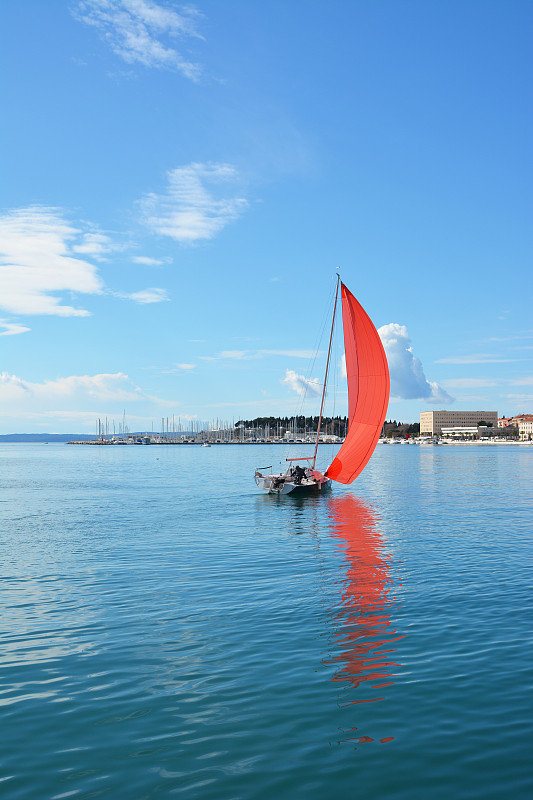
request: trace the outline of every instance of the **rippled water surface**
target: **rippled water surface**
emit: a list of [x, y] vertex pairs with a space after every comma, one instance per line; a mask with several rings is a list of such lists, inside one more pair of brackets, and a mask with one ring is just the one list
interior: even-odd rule
[[469, 447], [379, 446], [364, 474], [350, 487], [335, 486], [329, 495], [303, 499], [262, 496], [253, 484], [253, 468], [277, 462], [287, 454], [274, 446], [163, 447], [101, 447], [2, 444], [0, 647], [0, 793], [4, 799], [190, 797], [211, 800], [349, 797], [415, 799], [532, 797], [531, 609], [530, 594], [533, 494], [533, 446]]

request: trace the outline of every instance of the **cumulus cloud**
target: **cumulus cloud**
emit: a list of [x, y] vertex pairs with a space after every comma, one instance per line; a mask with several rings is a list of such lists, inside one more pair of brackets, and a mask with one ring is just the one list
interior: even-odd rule
[[172, 402], [146, 394], [123, 373], [100, 374], [62, 377], [52, 380], [46, 380], [40, 383], [27, 381], [15, 375], [5, 372], [0, 375], [0, 401], [5, 417], [44, 416], [54, 415], [59, 416], [74, 413], [101, 413], [100, 404], [105, 404], [106, 410], [114, 403], [120, 404], [121, 409], [125, 403], [130, 404], [148, 400], [162, 406], [170, 406]]
[[285, 376], [280, 382], [287, 384], [291, 390], [301, 396], [307, 395], [311, 397], [320, 395], [322, 387], [317, 378], [308, 379], [292, 370], [287, 369]]
[[454, 398], [449, 395], [439, 384], [427, 380], [421, 362], [414, 354], [406, 327], [395, 323], [390, 323], [378, 329], [387, 357], [389, 367], [391, 383], [391, 395], [404, 399], [423, 399], [430, 403], [445, 405], [454, 402]]
[[176, 39], [186, 40], [202, 38], [196, 28], [200, 14], [193, 6], [182, 6], [179, 12], [165, 4], [157, 3], [152, 0], [79, 0], [73, 12], [76, 19], [97, 29], [116, 55], [128, 63], [141, 63], [144, 67], [175, 70], [194, 81], [198, 80], [201, 74], [201, 67], [185, 58], [175, 46]]
[[15, 335], [27, 332], [31, 330], [30, 328], [23, 325], [5, 320], [0, 320], [0, 327], [4, 329], [4, 330], [0, 332], [1, 336]]
[[201, 240], [211, 239], [227, 225], [237, 219], [247, 206], [247, 200], [241, 197], [220, 197], [217, 190], [221, 184], [235, 183], [238, 179], [238, 173], [231, 165], [216, 163], [192, 163], [186, 166], [179, 167], [167, 173], [168, 187], [165, 194], [150, 193], [139, 202], [144, 222], [153, 232], [170, 237], [184, 244], [193, 244]]
[[[87, 232], [67, 222], [61, 212], [54, 208], [34, 206], [10, 211], [0, 217], [0, 307], [13, 314], [41, 314], [61, 316], [89, 316], [89, 311], [63, 303], [62, 293], [100, 294], [103, 290], [103, 283], [95, 266], [87, 260], [75, 256], [76, 248], [90, 247], [92, 243], [87, 238]], [[100, 255], [104, 241], [92, 242], [93, 247], [97, 245]]]

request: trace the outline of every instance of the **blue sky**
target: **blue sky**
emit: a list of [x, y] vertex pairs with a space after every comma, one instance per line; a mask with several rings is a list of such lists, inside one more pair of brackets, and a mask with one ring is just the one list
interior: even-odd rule
[[[387, 417], [415, 422], [421, 410], [435, 408], [498, 410], [499, 415], [533, 411], [532, 158], [532, 4], [526, 0], [396, 1], [201, 2], [193, 6], [159, 0], [12, 0], [1, 5], [2, 106], [0, 212], [1, 432], [92, 432], [98, 415], [121, 421], [124, 409], [130, 429], [159, 429], [161, 418], [219, 420], [318, 412], [315, 382], [321, 380], [326, 342], [320, 338], [334, 286], [336, 269], [379, 327], [389, 360], [393, 388]], [[345, 411], [341, 372], [342, 346], [337, 338], [333, 357], [339, 385], [335, 412]]]

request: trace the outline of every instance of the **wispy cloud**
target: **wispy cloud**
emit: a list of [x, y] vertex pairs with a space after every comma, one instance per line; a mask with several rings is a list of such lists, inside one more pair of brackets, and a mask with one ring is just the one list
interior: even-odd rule
[[525, 339], [533, 339], [533, 333], [529, 332], [521, 334], [512, 335], [504, 337], [491, 337], [478, 341], [487, 342], [499, 342], [497, 343], [505, 342], [522, 341]]
[[495, 354], [472, 354], [470, 355], [445, 357], [437, 360], [433, 363], [458, 365], [463, 364], [477, 364], [500, 363], [509, 363], [519, 360], [515, 359], [502, 358]]
[[149, 266], [161, 266], [166, 263], [171, 263], [171, 258], [160, 259], [144, 256], [133, 256], [132, 259], [133, 263]]
[[12, 335], [16, 335], [27, 332], [31, 330], [30, 328], [25, 326], [18, 323], [11, 322], [7, 320], [0, 320], [0, 327], [4, 329], [4, 330], [0, 332], [0, 335], [5, 336]]
[[161, 374], [176, 374], [182, 372], [190, 372], [194, 370], [196, 366], [194, 363], [177, 363], [174, 368], [170, 369], [163, 370]]
[[265, 350], [267, 349], [257, 351], [258, 357], [267, 356], [273, 356], [292, 357], [306, 359], [312, 359], [322, 355], [322, 351], [316, 351], [303, 349], [285, 350]]
[[391, 383], [391, 395], [405, 399], [423, 399], [430, 403], [442, 404], [455, 402], [453, 398], [439, 384], [427, 380], [420, 360], [414, 354], [406, 327], [395, 323], [390, 323], [379, 328], [378, 332], [386, 352], [389, 367]]
[[155, 287], [131, 293], [116, 292], [112, 293], [117, 296], [132, 300], [140, 304], [149, 304], [167, 301], [170, 299], [165, 289]]
[[220, 359], [243, 360], [259, 359], [272, 356], [289, 357], [293, 358], [310, 359], [321, 356], [323, 352], [303, 349], [281, 350], [260, 349], [258, 350], [228, 350], [222, 351], [216, 356], [201, 356], [202, 360], [207, 360], [212, 361]]
[[179, 12], [164, 3], [157, 3], [152, 0], [79, 0], [73, 11], [76, 19], [89, 25], [98, 30], [115, 54], [130, 64], [139, 63], [148, 68], [168, 69], [177, 71], [195, 82], [199, 79], [202, 71], [200, 65], [185, 58], [175, 46], [176, 40], [202, 39], [197, 30], [197, 24], [201, 16], [200, 12], [192, 6], [182, 6]]
[[533, 385], [533, 377], [524, 377], [516, 379], [510, 381], [510, 384], [516, 386], [526, 386]]
[[235, 168], [228, 164], [212, 163], [193, 163], [167, 172], [168, 186], [166, 193], [162, 194], [149, 193], [139, 202], [144, 222], [153, 232], [170, 237], [184, 244], [193, 244], [201, 240], [209, 240], [241, 215], [247, 206], [247, 200], [241, 197], [220, 197], [219, 186], [237, 182], [239, 177]]
[[41, 314], [67, 317], [74, 316], [89, 316], [89, 311], [63, 303], [62, 293], [101, 294], [104, 286], [95, 265], [74, 255], [85, 247], [97, 247], [99, 256], [104, 246], [103, 238], [97, 241], [88, 237], [89, 233], [66, 221], [61, 211], [55, 208], [35, 206], [11, 211], [0, 217], [0, 307], [13, 314]]
[[106, 407], [113, 403], [128, 404], [148, 400], [160, 406], [169, 406], [172, 402], [146, 394], [131, 381], [127, 374], [119, 373], [74, 376], [62, 377], [40, 383], [27, 381], [15, 375], [5, 372], [0, 375], [0, 401], [6, 416], [19, 416], [25, 413], [47, 413], [54, 412], [63, 413], [81, 409], [88, 406], [98, 409], [98, 404], [105, 403]]
[[[32, 206], [25, 208], [12, 210], [0, 216], [0, 308], [17, 315], [51, 315], [63, 317], [90, 317], [88, 310], [65, 303], [64, 298], [73, 294], [99, 295], [106, 294], [129, 299], [139, 304], [159, 303], [169, 299], [165, 289], [153, 287], [130, 293], [107, 289], [94, 261], [105, 261], [108, 255], [122, 248], [90, 223], [69, 221], [66, 213], [61, 209], [43, 206]], [[0, 324], [6, 329], [2, 335], [13, 335], [31, 330], [9, 319]]]
[[104, 259], [109, 252], [114, 248], [109, 237], [101, 232], [95, 231], [87, 231], [81, 235], [81, 240], [79, 244], [72, 244], [72, 251], [78, 254], [90, 256], [98, 260]]
[[302, 375], [300, 375], [293, 370], [287, 369], [284, 377], [280, 382], [289, 386], [290, 389], [299, 395], [302, 396], [306, 395], [311, 397], [320, 395], [322, 387], [317, 378], [313, 378], [309, 379]]
[[226, 359], [235, 360], [239, 360], [246, 359], [250, 357], [247, 351], [241, 350], [226, 350], [228, 351], [223, 351], [219, 354], [219, 358]]
[[449, 379], [442, 382], [446, 385], [446, 387], [453, 389], [462, 389], [490, 387], [494, 387], [498, 385], [498, 381], [493, 379], [475, 378], [459, 378], [457, 379]]
[[515, 408], [519, 408], [523, 410], [528, 409], [533, 405], [533, 394], [527, 394], [512, 393], [508, 394], [502, 395], [503, 398], [515, 404]]

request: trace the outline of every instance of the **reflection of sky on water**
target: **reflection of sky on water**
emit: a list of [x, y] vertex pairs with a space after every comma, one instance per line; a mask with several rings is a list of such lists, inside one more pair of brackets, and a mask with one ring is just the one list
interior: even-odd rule
[[[342, 582], [341, 601], [334, 614], [333, 652], [325, 663], [336, 667], [332, 680], [343, 685], [343, 707], [385, 699], [385, 688], [392, 686], [395, 669], [401, 666], [397, 660], [397, 642], [404, 637], [396, 630], [392, 616], [396, 601], [394, 596], [391, 576], [392, 558], [386, 551], [375, 512], [359, 499], [351, 495], [332, 499], [328, 503], [332, 524], [332, 536], [345, 555], [345, 576]], [[369, 736], [351, 737], [360, 742], [373, 741]], [[382, 742], [394, 737], [386, 737]]]
[[88, 654], [93, 648], [95, 613], [87, 607], [83, 585], [74, 588], [71, 582], [58, 576], [46, 576], [39, 578], [28, 578], [8, 581], [4, 587], [1, 607], [3, 636], [0, 657], [0, 666], [5, 667], [23, 664], [49, 663], [69, 655]]

